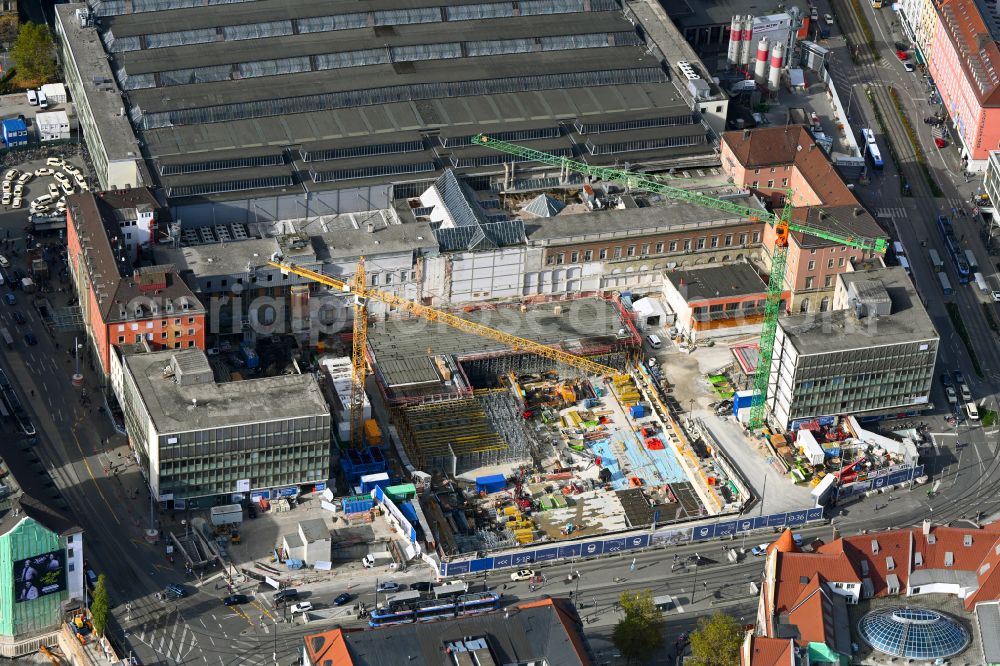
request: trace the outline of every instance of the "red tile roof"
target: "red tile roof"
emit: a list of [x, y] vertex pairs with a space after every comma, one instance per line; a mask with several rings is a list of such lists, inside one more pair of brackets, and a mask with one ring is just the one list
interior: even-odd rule
[[306, 649], [309, 659], [314, 666], [350, 666], [352, 662], [342, 630], [338, 628], [320, 633], [310, 635], [305, 638]]
[[793, 642], [789, 639], [782, 639], [760, 636], [750, 636], [749, 662], [746, 658], [746, 654], [741, 653], [741, 666], [794, 666], [794, 653]]
[[833, 583], [855, 583], [860, 584], [861, 580], [847, 557], [843, 554], [825, 554], [790, 552], [788, 553], [777, 553], [777, 589], [775, 603], [775, 613], [780, 615], [789, 611], [800, 597], [802, 591], [815, 574], [819, 574], [827, 581]]
[[787, 622], [797, 627], [799, 633], [798, 642], [801, 646], [814, 642], [827, 643], [834, 646], [834, 627], [832, 621], [832, 606], [825, 588], [826, 582], [821, 575], [815, 574], [805, 586], [787, 614]]
[[770, 552], [776, 550], [782, 553], [795, 552], [799, 552], [799, 548], [795, 544], [791, 529], [786, 528], [778, 539], [773, 542], [768, 546], [767, 551]]
[[982, 106], [1000, 106], [1000, 50], [980, 12], [975, 0], [944, 0], [937, 8], [944, 29], [957, 52], [966, 78]]

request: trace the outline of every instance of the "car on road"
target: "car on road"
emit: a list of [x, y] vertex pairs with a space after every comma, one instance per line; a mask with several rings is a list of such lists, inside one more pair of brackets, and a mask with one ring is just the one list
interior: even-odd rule
[[307, 601], [305, 601], [292, 605], [290, 608], [291, 613], [304, 613], [312, 610], [313, 606], [311, 602]]
[[995, 290], [991, 292], [992, 301], [996, 302], [1000, 302], [1000, 291], [996, 290]]
[[946, 386], [945, 390], [948, 403], [954, 405], [958, 405], [958, 398], [956, 392], [952, 386]]
[[908, 61], [909, 55], [906, 51], [902, 50], [896, 50], [895, 54], [900, 61]]
[[763, 543], [756, 546], [751, 549], [751, 553], [755, 556], [762, 556], [766, 555], [768, 546], [771, 544], [767, 543]]
[[13, 318], [18, 325], [23, 325], [26, 321], [24, 315], [19, 311], [15, 311], [13, 314]]
[[915, 71], [915, 66], [910, 62], [904, 62], [903, 64], [904, 70], [911, 73]]
[[959, 370], [953, 371], [953, 376], [955, 381], [958, 385], [965, 383], [964, 374]]
[[393, 581], [383, 581], [378, 584], [376, 591], [379, 592], [395, 592], [400, 590], [400, 585]]
[[53, 170], [45, 167], [37, 168], [34, 173], [36, 177], [44, 177], [53, 175]]
[[9, 260], [4, 256], [0, 254], [0, 267], [5, 268], [9, 268], [10, 264]]
[[536, 572], [530, 569], [522, 569], [509, 575], [512, 581], [522, 581], [529, 580], [535, 576]]
[[12, 293], [7, 293], [4, 297], [6, 303], [10, 306], [14, 306], [16, 303], [16, 296]]
[[176, 597], [184, 597], [187, 595], [187, 591], [185, 587], [181, 585], [171, 583], [166, 585], [165, 589], [167, 593], [175, 596]]
[[25, 343], [30, 346], [34, 346], [38, 344], [38, 341], [35, 335], [31, 332], [25, 332], [24, 337]]
[[967, 384], [961, 383], [959, 386], [959, 391], [961, 395], [964, 402], [970, 402], [972, 399], [972, 395], [970, 390]]
[[410, 584], [409, 588], [411, 591], [428, 592], [431, 590], [431, 582], [423, 581]]
[[824, 22], [829, 26], [833, 26], [834, 24], [834, 20], [831, 14], [827, 13], [823, 15]]
[[346, 592], [343, 592], [334, 599], [333, 603], [337, 606], [342, 606], [347, 603], [352, 599], [352, 595]]
[[940, 375], [940, 380], [943, 386], [946, 387], [952, 386], [952, 381], [950, 375], [946, 372], [942, 372]]
[[249, 599], [247, 595], [241, 594], [236, 594], [225, 597], [223, 600], [224, 606], [233, 606], [248, 603]]
[[293, 588], [288, 588], [278, 592], [273, 595], [273, 600], [276, 605], [280, 605], [290, 600], [298, 600], [298, 590]]

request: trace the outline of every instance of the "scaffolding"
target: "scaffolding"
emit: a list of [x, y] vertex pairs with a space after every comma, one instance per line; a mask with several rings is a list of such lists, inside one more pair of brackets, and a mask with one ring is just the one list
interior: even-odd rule
[[551, 455], [552, 451], [551, 443], [539, 435], [538, 431], [529, 427], [529, 422], [524, 419], [519, 401], [508, 390], [501, 391], [483, 392], [478, 398], [488, 418], [512, 451], [514, 460], [530, 457], [536, 467], [541, 468], [543, 459]]

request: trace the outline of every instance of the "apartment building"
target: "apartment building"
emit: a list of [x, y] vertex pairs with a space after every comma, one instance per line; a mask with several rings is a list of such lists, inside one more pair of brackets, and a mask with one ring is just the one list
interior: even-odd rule
[[67, 197], [67, 242], [70, 272], [82, 314], [88, 340], [103, 374], [107, 376], [110, 366], [110, 350], [114, 345], [132, 344], [145, 340], [153, 349], [176, 349], [205, 346], [205, 309], [171, 265], [138, 266], [137, 258], [153, 241], [157, 233], [158, 217], [164, 213], [154, 195], [146, 187], [126, 190], [80, 193]]

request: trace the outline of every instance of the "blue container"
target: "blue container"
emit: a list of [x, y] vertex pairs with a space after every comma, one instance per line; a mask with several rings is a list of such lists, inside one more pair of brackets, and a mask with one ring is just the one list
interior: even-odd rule
[[630, 414], [632, 418], [643, 418], [645, 415], [645, 406], [641, 404], [636, 404], [638, 405], [633, 405], [630, 409]]
[[248, 342], [242, 342], [240, 345], [241, 352], [248, 368], [253, 369], [258, 368], [260, 364], [259, 357], [253, 347]]
[[477, 492], [481, 492], [492, 493], [502, 491], [506, 486], [506, 478], [500, 473], [495, 475], [481, 476], [476, 479]]

